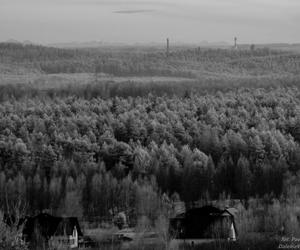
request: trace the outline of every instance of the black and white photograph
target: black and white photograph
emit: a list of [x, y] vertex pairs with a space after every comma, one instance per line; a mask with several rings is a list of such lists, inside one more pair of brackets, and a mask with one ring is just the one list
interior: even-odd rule
[[255, 250], [300, 249], [300, 0], [0, 0], [0, 250]]

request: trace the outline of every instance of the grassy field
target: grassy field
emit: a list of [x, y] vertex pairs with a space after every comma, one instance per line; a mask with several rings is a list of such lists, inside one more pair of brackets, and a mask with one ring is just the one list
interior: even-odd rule
[[127, 82], [142, 83], [165, 82], [191, 82], [195, 81], [195, 79], [179, 77], [159, 76], [136, 76], [122, 76], [122, 77], [103, 75], [97, 76], [91, 73], [75, 73], [71, 74], [66, 73], [56, 74], [37, 74], [32, 73], [28, 74], [0, 74], [0, 85], [15, 84], [29, 84], [36, 87], [44, 89], [51, 88], [55, 88], [70, 84], [88, 84], [98, 82], [114, 82], [118, 83]]

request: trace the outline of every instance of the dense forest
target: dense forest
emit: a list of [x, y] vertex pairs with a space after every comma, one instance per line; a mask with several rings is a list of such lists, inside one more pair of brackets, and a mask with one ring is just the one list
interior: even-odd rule
[[88, 101], [81, 98], [71, 97], [42, 100], [38, 99], [2, 102], [0, 109], [0, 182], [1, 204], [6, 204], [5, 199], [14, 197], [28, 202], [31, 212], [48, 208], [55, 210], [67, 199], [73, 199], [83, 205], [83, 213], [87, 215], [104, 215], [113, 208], [129, 210], [139, 200], [138, 196], [140, 191], [165, 193], [170, 197], [175, 194], [185, 201], [192, 201], [206, 197], [217, 198], [223, 191], [235, 198], [247, 198], [258, 195], [270, 194], [279, 197], [284, 190], [284, 181], [290, 175], [296, 174], [299, 169], [300, 148], [298, 143], [300, 139], [300, 113], [299, 89], [276, 89], [269, 91], [244, 89], [239, 91], [202, 96], [194, 95], [186, 98], [172, 97], [165, 98], [152, 96], [132, 98], [94, 99]]
[[[300, 96], [299, 83], [300, 55], [266, 49], [244, 50], [239, 51], [192, 49], [172, 52], [168, 58], [163, 52], [150, 53], [108, 52], [97, 49], [70, 50], [13, 44], [0, 44], [0, 64], [5, 74], [16, 73], [20, 68], [41, 74], [90, 72], [93, 76], [99, 73], [118, 75], [167, 75], [192, 77], [195, 81], [187, 83], [156, 83], [150, 84], [103, 82], [96, 77], [91, 84], [42, 89], [33, 85], [0, 85], [0, 202], [2, 211], [6, 211], [10, 204], [18, 200], [26, 204], [27, 211], [33, 214], [46, 209], [55, 214], [66, 214], [79, 216], [87, 219], [99, 217], [105, 218], [124, 210], [132, 220], [145, 213], [149, 218], [155, 218], [163, 200], [168, 202], [181, 200], [187, 202], [217, 199], [222, 195], [246, 201], [251, 197], [261, 197], [281, 198], [290, 192], [291, 185], [296, 187], [300, 163]], [[222, 74], [212, 76], [208, 72]]]

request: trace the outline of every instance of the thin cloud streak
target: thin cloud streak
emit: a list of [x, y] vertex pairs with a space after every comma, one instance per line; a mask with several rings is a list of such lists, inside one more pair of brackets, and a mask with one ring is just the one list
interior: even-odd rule
[[153, 12], [156, 10], [150, 9], [141, 9], [139, 10], [125, 10], [113, 11], [113, 13], [122, 14], [131, 14], [142, 13], [146, 13]]

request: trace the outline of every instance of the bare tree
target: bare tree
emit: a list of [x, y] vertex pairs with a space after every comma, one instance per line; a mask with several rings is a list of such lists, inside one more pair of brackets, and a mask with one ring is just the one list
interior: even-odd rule
[[18, 200], [9, 202], [6, 192], [6, 208], [7, 212], [5, 216], [0, 210], [0, 249], [11, 250], [26, 250], [29, 248], [24, 240], [22, 233], [25, 220], [24, 221], [25, 216], [26, 206], [19, 198]]

